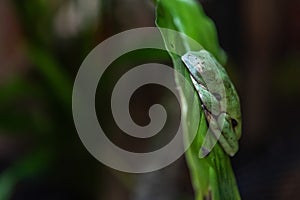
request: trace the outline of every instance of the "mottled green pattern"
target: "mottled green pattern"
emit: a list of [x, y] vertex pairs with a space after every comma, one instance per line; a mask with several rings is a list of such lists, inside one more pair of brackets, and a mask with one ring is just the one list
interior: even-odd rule
[[[213, 132], [217, 137], [221, 145], [227, 154], [233, 156], [238, 150], [238, 140], [241, 135], [241, 120], [240, 103], [239, 98], [234, 86], [229, 77], [226, 71], [210, 53], [205, 50], [198, 51], [190, 51], [183, 56], [182, 59], [191, 74], [191, 78], [195, 87], [198, 92], [201, 102], [205, 107], [205, 114], [207, 119], [211, 126], [210, 127]], [[212, 148], [205, 148], [210, 150]]]

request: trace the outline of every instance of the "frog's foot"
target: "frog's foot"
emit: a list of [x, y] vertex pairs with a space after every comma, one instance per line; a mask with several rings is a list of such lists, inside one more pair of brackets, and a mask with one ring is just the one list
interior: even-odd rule
[[199, 151], [199, 158], [203, 158], [207, 156], [211, 151], [217, 142], [216, 137], [215, 137], [213, 132], [212, 132], [209, 128], [205, 137], [202, 145]]
[[203, 108], [206, 118], [207, 123], [208, 121], [208, 129], [207, 134], [206, 134], [201, 147], [199, 151], [199, 158], [203, 158], [209, 154], [218, 141], [217, 138], [219, 138], [221, 134], [220, 130], [219, 130], [217, 121], [215, 118], [208, 110], [204, 109]]

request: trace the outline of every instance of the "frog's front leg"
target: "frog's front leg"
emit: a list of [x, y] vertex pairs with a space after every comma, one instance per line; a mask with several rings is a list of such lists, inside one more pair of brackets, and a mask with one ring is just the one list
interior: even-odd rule
[[216, 116], [218, 116], [220, 112], [220, 105], [221, 105], [217, 98], [209, 91], [202, 85], [197, 82], [193, 77], [194, 76], [190, 76], [192, 81], [195, 88], [198, 93], [199, 97], [203, 107], [208, 111], [213, 115]]

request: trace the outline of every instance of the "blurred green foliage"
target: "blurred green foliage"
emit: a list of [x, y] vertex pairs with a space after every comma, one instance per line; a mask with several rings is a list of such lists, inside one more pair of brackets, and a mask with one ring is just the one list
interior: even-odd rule
[[[61, 161], [70, 162], [66, 165], [71, 168], [68, 172], [73, 175], [84, 166], [84, 169], [92, 172], [97, 165], [91, 164], [82, 148], [75, 132], [71, 115], [71, 102], [72, 86], [74, 70], [73, 63], [80, 63], [80, 59], [82, 59], [94, 41], [90, 39], [95, 33], [95, 29], [89, 28], [80, 34], [64, 41], [55, 34], [53, 28], [53, 21], [55, 14], [61, 3], [53, 1], [36, 0], [28, 1], [24, 1], [14, 0], [14, 5], [24, 33], [24, 39], [22, 40], [31, 70], [24, 74], [17, 75], [0, 87], [0, 127], [2, 132], [15, 139], [25, 146], [31, 146], [9, 164], [11, 165], [0, 174], [0, 200], [6, 200], [10, 199], [17, 184], [21, 181], [41, 179], [41, 174], [50, 173], [48, 174], [58, 181], [69, 174], [62, 174], [61, 168], [66, 166], [57, 167]], [[70, 179], [71, 184], [68, 187], [80, 188], [84, 182], [82, 190], [94, 187], [93, 180], [85, 178], [83, 174], [79, 174]], [[75, 44], [71, 52], [67, 50]]]
[[[104, 39], [125, 29], [140, 26], [153, 21], [153, 7], [149, 6], [150, 13], [147, 17], [144, 9], [122, 0], [99, 0], [101, 6], [97, 7], [99, 14], [97, 24], [92, 26], [90, 20], [83, 21], [85, 26], [73, 35], [61, 36], [55, 31], [55, 20], [61, 9], [70, 16], [69, 10], [62, 9], [72, 2], [76, 12], [79, 0], [54, 1], [44, 0], [5, 0], [3, 4], [13, 4], [12, 15], [16, 15], [16, 20], [4, 19], [13, 28], [20, 29], [20, 37], [16, 42], [24, 55], [24, 71], [17, 71], [10, 79], [0, 82], [0, 115], [1, 147], [0, 200], [9, 200], [17, 195], [21, 195], [29, 188], [29, 194], [38, 195], [52, 199], [58, 199], [52, 196], [57, 190], [62, 199], [85, 199], [106, 198], [106, 192], [121, 195], [116, 197], [125, 197], [123, 190], [130, 193], [137, 188], [134, 176], [108, 169], [93, 159], [81, 143], [74, 127], [71, 111], [71, 103], [72, 83], [80, 64], [91, 49]], [[249, 131], [243, 141], [242, 156], [235, 157], [234, 161], [238, 160], [237, 175], [242, 194], [245, 198], [254, 199], [256, 192], [264, 189], [264, 193], [280, 198], [278, 194], [283, 192], [290, 193], [292, 186], [296, 188], [296, 170], [291, 172], [287, 168], [299, 169], [297, 144], [299, 128], [297, 124], [299, 88], [299, 45], [296, 39], [287, 36], [299, 33], [297, 26], [298, 17], [293, 1], [287, 1], [278, 11], [283, 22], [278, 22], [276, 18], [262, 17], [269, 12], [254, 12], [257, 7], [248, 9], [256, 17], [251, 22], [241, 18], [248, 14], [240, 10], [238, 1], [223, 2], [215, 1], [205, 1], [205, 10], [217, 21], [222, 38], [222, 43], [228, 51], [235, 45], [239, 46], [237, 54], [230, 56], [230, 73], [241, 92], [244, 105], [255, 112], [268, 113], [267, 108], [259, 108], [247, 95], [250, 88], [254, 85], [254, 99], [261, 103], [260, 97], [255, 91], [262, 91], [268, 98], [266, 104], [273, 110], [267, 117], [256, 120], [260, 116], [252, 117], [253, 125], [259, 122], [263, 123], [267, 131], [257, 133]], [[198, 159], [198, 151], [207, 129], [203, 112], [199, 122], [193, 119], [193, 107], [200, 105], [196, 94], [193, 103], [185, 115], [187, 122], [199, 124], [199, 129], [194, 142], [186, 155], [194, 188], [198, 199], [213, 197], [215, 199], [238, 199], [239, 196], [229, 158], [223, 152], [218, 144], [206, 159]], [[224, 66], [226, 62], [226, 54], [220, 47], [214, 23], [204, 12], [200, 4], [195, 0], [151, 0], [157, 5], [156, 22], [158, 26], [172, 29], [186, 34], [193, 38], [213, 54]], [[103, 87], [97, 91], [97, 96], [106, 96], [96, 103], [104, 114], [102, 123], [110, 130], [108, 137], [122, 146], [128, 146], [128, 141], [122, 139], [112, 127], [117, 127], [107, 118], [110, 105], [109, 97], [116, 80], [134, 64], [140, 64], [149, 61], [167, 63], [170, 56], [150, 49], [127, 54], [112, 64], [103, 79]], [[186, 41], [164, 35], [167, 47], [181, 48], [185, 50], [200, 50]], [[170, 54], [176, 70], [189, 79], [189, 74], [178, 56]], [[240, 41], [240, 33], [234, 32], [244, 25], [250, 33], [246, 35], [247, 41]], [[258, 29], [266, 22], [276, 24], [277, 29]], [[270, 38], [270, 48], [259, 48], [267, 44], [262, 36]], [[185, 191], [181, 194], [186, 199], [191, 199], [191, 191]], [[263, 59], [262, 51], [270, 56], [271, 64]], [[180, 190], [190, 183], [179, 181]], [[278, 120], [278, 116], [282, 116], [275, 130], [273, 122]], [[185, 86], [181, 84], [181, 94], [185, 95]], [[68, 27], [70, 23], [62, 22], [62, 28]], [[281, 36], [273, 38], [272, 31]], [[241, 46], [251, 44], [250, 50]], [[4, 46], [5, 51], [11, 51], [10, 47]], [[14, 36], [8, 36], [8, 40], [15, 40]], [[274, 8], [273, 1], [270, 6], [265, 4], [269, 8]], [[266, 120], [270, 120], [272, 125], [267, 125]], [[251, 58], [251, 50], [256, 52]], [[65, 196], [73, 193], [75, 197]], [[70, 13], [74, 17], [79, 13]], [[134, 18], [139, 18], [134, 25]], [[268, 91], [267, 86], [271, 87], [272, 91]], [[174, 104], [169, 104], [174, 111]], [[262, 141], [263, 136], [269, 140]], [[274, 144], [278, 137], [280, 142]], [[248, 82], [243, 79], [252, 78]], [[43, 194], [46, 190], [51, 194]], [[260, 199], [266, 197], [259, 194]], [[284, 190], [282, 185], [289, 189]], [[298, 195], [297, 188], [294, 193]]]

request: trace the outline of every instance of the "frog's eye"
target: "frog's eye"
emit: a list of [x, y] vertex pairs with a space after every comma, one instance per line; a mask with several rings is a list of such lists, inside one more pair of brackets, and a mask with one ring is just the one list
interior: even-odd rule
[[232, 117], [231, 122], [231, 123], [234, 129], [238, 124], [238, 122], [234, 119]]

